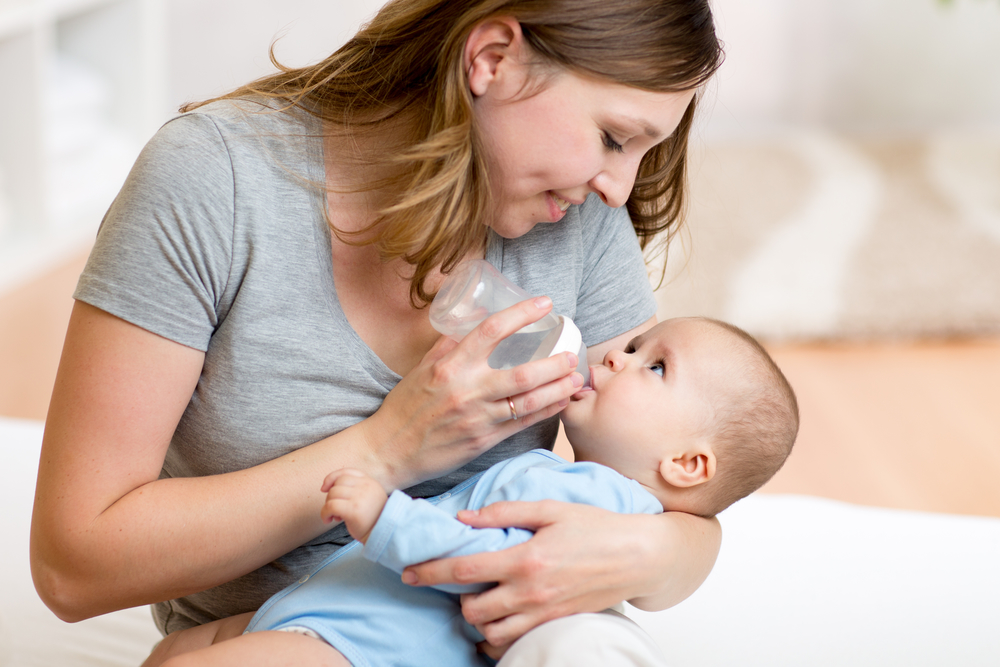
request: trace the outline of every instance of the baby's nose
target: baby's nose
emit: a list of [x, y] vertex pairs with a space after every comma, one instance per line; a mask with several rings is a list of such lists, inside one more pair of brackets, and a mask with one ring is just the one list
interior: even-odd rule
[[611, 350], [606, 355], [604, 359], [604, 365], [614, 371], [620, 371], [624, 366], [626, 355], [625, 351], [618, 350]]

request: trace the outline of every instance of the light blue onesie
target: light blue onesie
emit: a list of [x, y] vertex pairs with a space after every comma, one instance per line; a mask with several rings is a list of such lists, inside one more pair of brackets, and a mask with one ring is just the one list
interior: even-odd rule
[[401, 583], [399, 574], [405, 567], [433, 559], [499, 550], [525, 542], [534, 533], [523, 529], [474, 529], [454, 518], [460, 509], [478, 509], [495, 502], [510, 500], [534, 501], [548, 499], [587, 504], [622, 513], [658, 514], [664, 510], [659, 501], [639, 484], [602, 465], [587, 462], [571, 463], [546, 450], [533, 450], [493, 466], [441, 495], [426, 500], [414, 499], [399, 491], [393, 492], [366, 544], [355, 542], [333, 554], [312, 573], [272, 597], [256, 612], [246, 632], [296, 627], [312, 630], [342, 653], [357, 667], [479, 667], [493, 662], [476, 652], [475, 644], [484, 638], [462, 617], [458, 594], [483, 590], [489, 586], [412, 587]]

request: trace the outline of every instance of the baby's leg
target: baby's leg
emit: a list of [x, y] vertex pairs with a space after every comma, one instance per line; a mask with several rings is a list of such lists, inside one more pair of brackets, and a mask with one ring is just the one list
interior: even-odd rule
[[351, 663], [338, 651], [322, 640], [298, 633], [275, 631], [261, 631], [243, 635], [193, 651], [176, 655], [163, 663], [163, 667], [351, 667]]
[[158, 667], [168, 659], [181, 654], [204, 648], [241, 635], [246, 628], [253, 616], [253, 612], [242, 614], [171, 633], [157, 645], [141, 667]]

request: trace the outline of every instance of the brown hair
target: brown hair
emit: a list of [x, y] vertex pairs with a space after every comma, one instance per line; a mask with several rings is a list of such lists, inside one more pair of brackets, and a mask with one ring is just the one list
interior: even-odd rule
[[708, 506], [703, 516], [713, 516], [735, 502], [763, 486], [783, 466], [793, 447], [799, 427], [799, 414], [796, 396], [788, 380], [763, 346], [749, 334], [732, 324], [707, 318], [702, 318], [732, 334], [732, 348], [738, 361], [731, 376], [750, 380], [743, 386], [737, 386], [716, 402], [716, 421], [712, 436], [717, 463], [717, 473], [702, 489], [702, 500]]
[[[320, 63], [300, 68], [286, 68], [270, 57], [280, 71], [216, 99], [264, 96], [309, 112], [347, 133], [371, 129], [388, 120], [400, 120], [410, 131], [409, 143], [369, 157], [371, 164], [388, 167], [382, 173], [394, 174], [368, 186], [395, 193], [370, 227], [352, 235], [333, 229], [342, 240], [358, 244], [374, 244], [383, 260], [402, 258], [414, 267], [410, 293], [413, 304], [426, 304], [434, 296], [425, 289], [425, 279], [437, 266], [447, 272], [468, 253], [484, 245], [487, 231], [482, 223], [491, 209], [489, 182], [473, 119], [473, 102], [463, 66], [464, 43], [474, 26], [486, 19], [504, 15], [516, 18], [532, 51], [541, 61], [579, 73], [656, 92], [686, 91], [704, 83], [721, 64], [722, 53], [707, 0], [392, 0], [344, 46]], [[657, 233], [679, 227], [684, 210], [687, 144], [696, 106], [693, 100], [674, 134], [643, 157], [627, 207], [643, 248]], [[207, 102], [182, 106], [184, 112]]]

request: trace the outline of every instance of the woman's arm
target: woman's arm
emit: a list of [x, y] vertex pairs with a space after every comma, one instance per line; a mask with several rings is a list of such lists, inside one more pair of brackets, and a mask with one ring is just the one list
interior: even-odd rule
[[[403, 379], [373, 416], [329, 438], [253, 468], [226, 474], [195, 478], [158, 479], [170, 439], [199, 379], [204, 354], [153, 334], [80, 301], [74, 307], [47, 420], [33, 514], [31, 545], [32, 575], [41, 598], [64, 620], [75, 621], [117, 609], [179, 597], [223, 583], [262, 566], [330, 528], [320, 520], [322, 478], [331, 470], [352, 466], [373, 475], [387, 488], [400, 488], [461, 465], [507, 436], [555, 412], [574, 390], [567, 372], [576, 365], [566, 356], [540, 361], [513, 371], [492, 371], [485, 360], [496, 341], [549, 311], [526, 302], [493, 317], [460, 344], [442, 338], [412, 373]], [[518, 395], [540, 407], [516, 422], [510, 421], [506, 395]]]
[[[220, 584], [276, 558], [321, 531], [318, 514], [319, 484], [304, 467], [315, 453], [276, 460], [248, 471], [203, 478], [157, 480], [171, 436], [192, 395], [202, 368], [204, 354], [150, 333], [80, 301], [74, 307], [47, 420], [33, 514], [31, 554], [34, 581], [41, 597], [62, 619], [74, 621], [116, 609], [168, 599]], [[347, 444], [339, 452], [346, 462], [358, 449]]]

